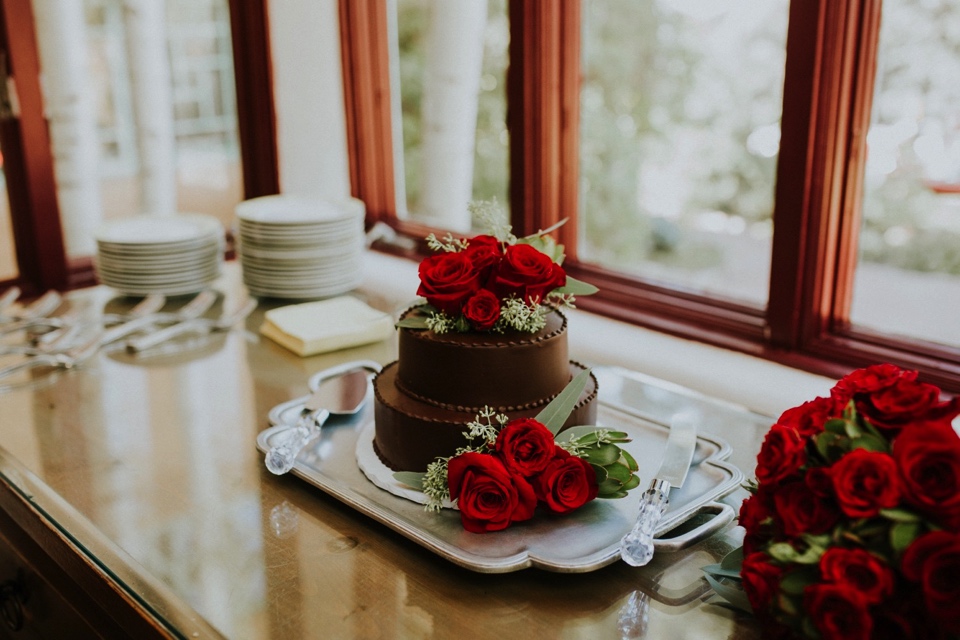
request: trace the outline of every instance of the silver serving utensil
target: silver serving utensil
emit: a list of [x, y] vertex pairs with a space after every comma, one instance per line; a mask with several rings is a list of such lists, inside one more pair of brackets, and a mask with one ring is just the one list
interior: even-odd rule
[[55, 311], [62, 301], [62, 297], [57, 291], [49, 290], [29, 304], [20, 313], [8, 317], [8, 319], [26, 321], [40, 318], [46, 316]]
[[0, 316], [1, 318], [8, 307], [9, 307], [18, 299], [22, 292], [20, 288], [16, 286], [5, 289], [4, 293], [0, 297]]
[[215, 320], [204, 318], [189, 319], [135, 339], [128, 340], [125, 345], [128, 352], [137, 352], [147, 350], [175, 337], [189, 333], [205, 333], [227, 331], [247, 317], [257, 306], [256, 300], [251, 299], [232, 313], [226, 314]]
[[145, 330], [156, 324], [171, 324], [199, 317], [213, 305], [217, 296], [213, 290], [204, 290], [175, 313], [156, 313], [136, 318], [110, 328], [105, 331], [101, 340], [101, 345], [106, 345], [139, 331]]
[[70, 369], [83, 362], [96, 353], [100, 345], [100, 334], [97, 333], [75, 347], [61, 353], [54, 353], [40, 354], [4, 368], [0, 369], [0, 380], [15, 373], [39, 367], [48, 367]]
[[322, 427], [330, 415], [352, 415], [357, 413], [363, 406], [367, 393], [369, 382], [368, 370], [363, 367], [358, 367], [321, 380], [318, 389], [307, 399], [295, 425], [288, 433], [282, 434], [280, 443], [270, 448], [266, 455], [265, 462], [267, 469], [274, 474], [281, 475], [290, 471], [294, 466], [297, 456], [310, 440], [320, 433]]
[[118, 314], [112, 313], [102, 315], [102, 322], [105, 324], [115, 324], [142, 317], [158, 312], [166, 304], [166, 297], [162, 294], [153, 293], [146, 296], [125, 314]]
[[670, 431], [663, 460], [648, 489], [641, 498], [639, 515], [631, 531], [622, 538], [620, 547], [622, 560], [633, 566], [643, 566], [649, 563], [654, 554], [653, 535], [669, 503], [668, 497], [671, 488], [678, 488], [682, 486], [689, 470], [697, 440], [697, 415], [692, 412], [681, 412], [674, 415], [671, 421]]

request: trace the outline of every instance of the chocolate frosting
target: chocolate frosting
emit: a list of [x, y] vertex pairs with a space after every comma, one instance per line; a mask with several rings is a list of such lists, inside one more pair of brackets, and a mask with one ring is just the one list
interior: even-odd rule
[[[398, 362], [386, 366], [374, 380], [376, 432], [374, 446], [377, 453], [386, 465], [395, 470], [424, 471], [429, 463], [439, 456], [452, 456], [457, 448], [467, 445], [467, 440], [463, 435], [467, 423], [475, 419], [477, 413], [474, 409], [460, 410], [440, 407], [407, 395], [397, 386]], [[562, 428], [578, 425], [596, 424], [597, 381], [591, 374], [589, 381], [572, 413]], [[510, 418], [535, 417], [547, 401], [522, 409], [508, 409], [502, 406], [493, 407]], [[586, 367], [574, 362], [569, 362], [560, 369], [565, 373], [561, 388]], [[482, 399], [481, 395], [473, 395], [473, 404]]]
[[[560, 392], [569, 381], [566, 318], [555, 310], [547, 315], [545, 328], [533, 334], [512, 331], [503, 333], [455, 333], [436, 334], [432, 331], [401, 328], [399, 336], [399, 361], [395, 385], [405, 393], [423, 403], [455, 411], [466, 411], [474, 414], [485, 405], [501, 407], [512, 411], [542, 406]], [[403, 316], [413, 313], [411, 308]]]

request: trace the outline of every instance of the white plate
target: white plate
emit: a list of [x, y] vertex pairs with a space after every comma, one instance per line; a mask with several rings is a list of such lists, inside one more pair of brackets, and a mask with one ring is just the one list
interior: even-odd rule
[[366, 210], [362, 201], [352, 198], [339, 202], [288, 195], [272, 195], [252, 199], [239, 203], [235, 210], [237, 218], [244, 221], [275, 225], [294, 224], [316, 224], [332, 221], [363, 219]]
[[212, 216], [201, 214], [179, 214], [174, 216], [149, 216], [143, 215], [110, 222], [103, 225], [96, 231], [95, 239], [108, 247], [114, 246], [140, 245], [162, 249], [165, 245], [195, 241], [201, 241], [213, 236], [224, 233], [220, 222]]

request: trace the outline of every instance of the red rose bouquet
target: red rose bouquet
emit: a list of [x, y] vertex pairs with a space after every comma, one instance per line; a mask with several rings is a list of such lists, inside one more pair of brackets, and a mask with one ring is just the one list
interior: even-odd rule
[[[960, 437], [951, 422], [960, 414], [960, 399], [942, 400], [938, 387], [918, 381], [916, 373], [885, 364], [856, 371], [839, 380], [828, 398], [818, 398], [785, 412], [767, 434], [758, 457], [755, 483], [747, 487], [752, 494], [741, 506], [740, 523], [746, 530], [739, 574], [748, 605], [761, 620], [790, 636], [830, 639], [904, 638], [931, 639], [960, 637]], [[720, 595], [733, 602], [742, 597], [718, 578], [737, 574], [736, 559], [728, 559], [704, 570]]]
[[477, 533], [497, 531], [533, 517], [538, 506], [553, 514], [566, 514], [597, 498], [619, 498], [640, 484], [636, 459], [616, 444], [629, 441], [625, 433], [591, 426], [574, 427], [557, 434], [584, 388], [589, 371], [580, 374], [534, 418], [511, 419], [490, 409], [483, 410], [463, 434], [469, 443], [449, 458], [443, 457], [430, 464], [426, 473], [400, 472], [393, 474], [399, 481], [423, 491], [427, 499], [427, 509], [433, 511], [456, 504], [464, 529]]
[[563, 250], [548, 234], [553, 228], [519, 239], [510, 232], [510, 226], [501, 222], [502, 213], [494, 203], [473, 203], [470, 209], [493, 229], [493, 234], [457, 239], [449, 234], [441, 241], [433, 234], [427, 237], [428, 246], [439, 253], [425, 259], [419, 266], [420, 283], [417, 294], [427, 300], [397, 325], [417, 329], [430, 329], [438, 333], [476, 331], [503, 331], [509, 328], [532, 333], [544, 326], [544, 316], [555, 306], [573, 306], [574, 296], [595, 293], [597, 288], [567, 276], [562, 266]]

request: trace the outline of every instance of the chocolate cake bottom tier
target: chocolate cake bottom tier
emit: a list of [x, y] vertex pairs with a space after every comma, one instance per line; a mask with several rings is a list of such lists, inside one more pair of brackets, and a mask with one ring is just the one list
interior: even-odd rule
[[[458, 448], [467, 445], [467, 440], [463, 435], [467, 423], [476, 419], [476, 413], [451, 410], [425, 403], [402, 393], [396, 385], [397, 362], [386, 365], [374, 381], [375, 399], [375, 432], [374, 447], [377, 454], [387, 466], [397, 471], [425, 471], [427, 465], [438, 457], [452, 455]], [[597, 405], [596, 401], [598, 388], [596, 380], [592, 374], [573, 411], [563, 427], [596, 424]], [[516, 411], [500, 411], [512, 419], [522, 417], [535, 417], [543, 407]], [[585, 369], [581, 364], [570, 362], [571, 378]]]

